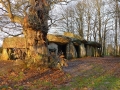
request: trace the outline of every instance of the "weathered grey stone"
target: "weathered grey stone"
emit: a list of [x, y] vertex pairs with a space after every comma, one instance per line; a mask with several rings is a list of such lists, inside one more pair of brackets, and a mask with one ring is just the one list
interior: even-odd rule
[[86, 51], [85, 47], [83, 43], [81, 43], [80, 48], [80, 57], [85, 57], [86, 55]]

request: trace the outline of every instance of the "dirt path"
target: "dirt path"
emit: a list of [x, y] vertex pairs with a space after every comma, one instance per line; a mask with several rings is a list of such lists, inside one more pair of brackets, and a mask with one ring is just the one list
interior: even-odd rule
[[83, 72], [91, 71], [91, 73], [93, 69], [96, 68], [100, 67], [103, 68], [103, 72], [101, 73], [110, 73], [118, 75], [120, 75], [120, 68], [119, 70], [120, 66], [120, 58], [116, 57], [87, 57], [85, 58], [80, 58], [76, 60], [69, 61], [68, 64], [69, 66], [68, 67], [64, 67], [63, 70], [67, 73], [71, 74], [73, 76], [83, 75], [85, 73]]

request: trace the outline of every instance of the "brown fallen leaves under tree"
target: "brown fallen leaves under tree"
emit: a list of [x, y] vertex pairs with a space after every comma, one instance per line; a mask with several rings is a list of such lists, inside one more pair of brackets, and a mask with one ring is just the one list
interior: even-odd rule
[[[103, 57], [105, 58], [97, 57], [85, 57], [87, 58], [82, 58], [75, 60], [69, 61], [68, 63], [68, 67], [64, 67], [63, 70], [65, 71], [61, 71], [57, 69], [47, 69], [42, 67], [42, 68], [36, 70], [36, 68], [28, 69], [26, 68], [25, 70], [25, 66], [21, 64], [16, 64], [16, 61], [0, 61], [0, 89], [3, 90], [55, 90], [61, 89], [62, 90], [63, 86], [74, 90], [78, 89], [78, 90], [87, 88], [88, 89], [94, 90], [94, 88], [100, 89], [100, 88], [94, 87], [94, 82], [92, 82], [92, 84], [92, 86], [87, 86], [87, 85], [91, 84], [91, 83], [85, 83], [83, 86], [79, 86], [83, 84], [79, 84], [85, 82], [86, 81], [81, 81], [83, 78], [87, 78], [88, 81], [93, 76], [92, 81], [97, 78], [98, 77], [99, 84], [104, 78], [99, 79], [101, 78], [99, 77], [109, 76], [110, 78], [110, 76], [118, 78], [117, 80], [119, 81], [120, 75], [120, 67], [119, 62], [120, 64], [120, 58], [118, 57]], [[106, 84], [103, 83], [105, 86], [110, 83], [112, 83], [113, 82], [107, 81], [105, 82]], [[101, 88], [103, 89], [100, 90], [104, 90], [106, 88], [102, 86]], [[107, 86], [107, 88], [110, 88], [111, 84], [110, 86]], [[116, 83], [115, 81], [114, 79], [113, 83]], [[76, 79], [74, 78], [79, 77]], [[78, 82], [76, 81], [80, 81], [81, 82]], [[114, 85], [116, 86], [118, 84]], [[120, 90], [118, 89], [117, 89], [115, 90]], [[107, 79], [106, 77], [105, 80]], [[77, 86], [74, 85], [79, 85]], [[86, 87], [84, 86], [85, 85], [86, 85]], [[96, 79], [95, 81], [97, 81]], [[89, 82], [91, 82], [90, 80]]]

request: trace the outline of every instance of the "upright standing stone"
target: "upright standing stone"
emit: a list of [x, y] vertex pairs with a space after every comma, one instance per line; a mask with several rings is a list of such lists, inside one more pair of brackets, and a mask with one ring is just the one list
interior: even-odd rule
[[3, 49], [1, 57], [2, 60], [8, 60], [9, 58], [7, 51], [7, 49]]
[[80, 57], [85, 57], [86, 55], [86, 51], [85, 47], [83, 43], [81, 43], [80, 48]]
[[67, 44], [66, 51], [66, 58], [69, 59], [76, 58], [77, 56], [77, 52], [73, 43], [71, 42]]

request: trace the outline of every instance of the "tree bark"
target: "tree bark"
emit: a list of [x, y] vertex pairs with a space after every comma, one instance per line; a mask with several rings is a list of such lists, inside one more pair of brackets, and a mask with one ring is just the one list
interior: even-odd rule
[[118, 27], [118, 17], [119, 13], [118, 15], [119, 11], [118, 13], [119, 9], [118, 6], [118, 2], [119, 1], [115, 0], [116, 5], [115, 10], [116, 11], [115, 14], [116, 15], [115, 20], [115, 56], [117, 56], [117, 53], [118, 41], [117, 42], [118, 35], [117, 31]]
[[27, 55], [28, 61], [29, 59], [31, 63], [30, 64], [34, 63], [35, 64], [45, 64], [43, 63], [47, 62], [48, 58], [47, 57], [48, 52], [47, 47], [47, 41], [48, 25], [48, 17], [49, 11], [48, 7], [45, 2], [41, 2], [46, 0], [38, 0], [36, 3], [35, 1], [36, 5], [31, 5], [30, 10], [29, 8], [29, 12], [24, 18], [24, 25], [23, 23], [24, 30], [24, 34], [26, 39], [26, 43]]

